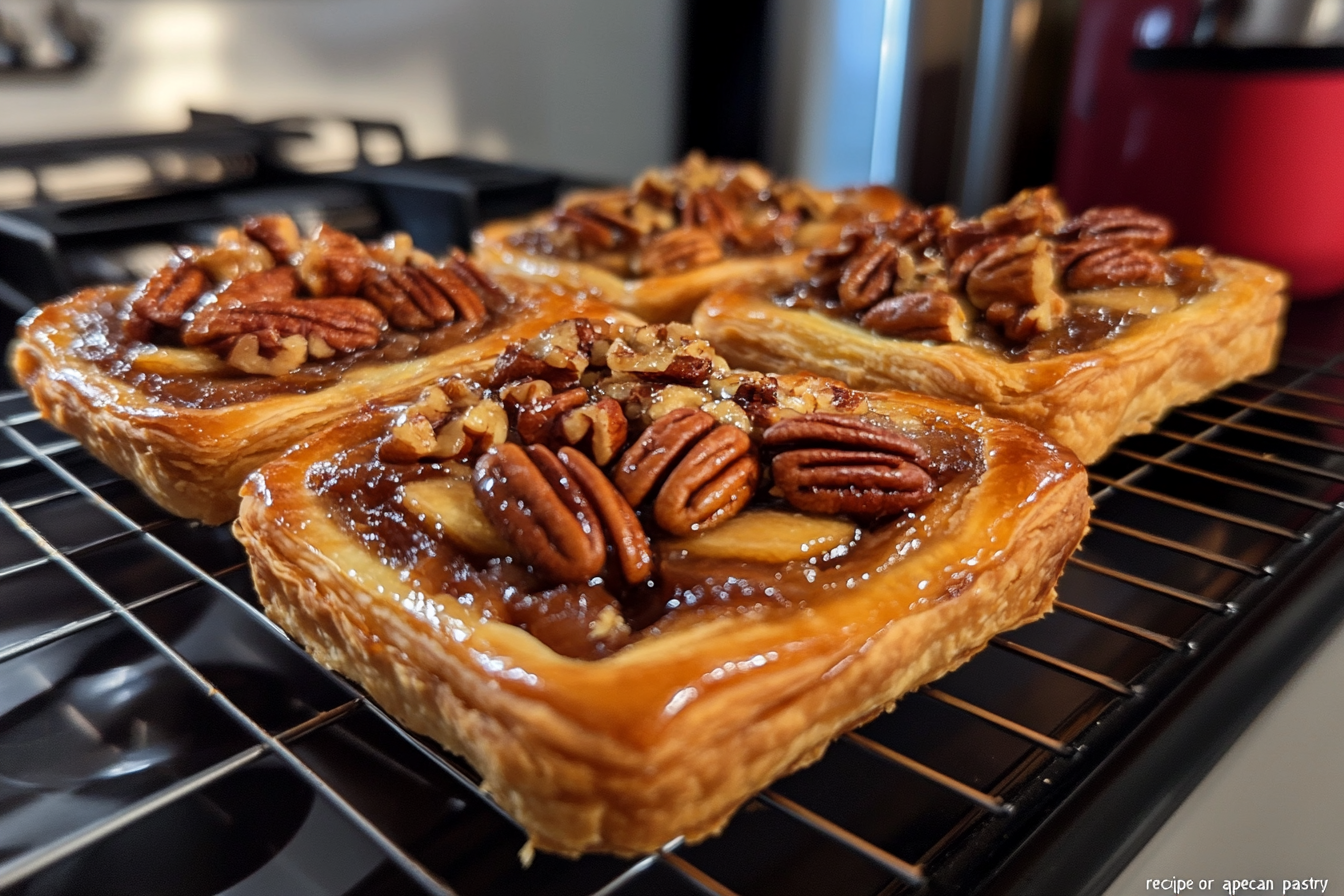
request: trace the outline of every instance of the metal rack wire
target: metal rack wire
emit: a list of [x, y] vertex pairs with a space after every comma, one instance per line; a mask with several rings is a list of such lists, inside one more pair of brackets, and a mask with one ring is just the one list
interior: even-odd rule
[[1130, 439], [1091, 470], [1096, 513], [1091, 531], [1060, 583], [1059, 613], [1001, 637], [965, 667], [902, 701], [897, 710], [840, 739], [819, 763], [780, 782], [748, 803], [721, 836], [692, 847], [677, 841], [640, 860], [538, 858], [526, 869], [517, 857], [526, 837], [478, 788], [479, 777], [461, 761], [400, 728], [355, 687], [315, 665], [259, 612], [241, 550], [228, 533], [169, 517], [36, 415], [21, 394], [0, 394], [0, 888], [29, 893], [83, 892], [374, 893], [728, 893], [970, 891], [984, 884], [1074, 789], [1087, 786], [1107, 757], [1266, 602], [1293, 600], [1287, 575], [1344, 523], [1344, 358], [1296, 355], [1272, 373], [1169, 416], [1153, 434]]

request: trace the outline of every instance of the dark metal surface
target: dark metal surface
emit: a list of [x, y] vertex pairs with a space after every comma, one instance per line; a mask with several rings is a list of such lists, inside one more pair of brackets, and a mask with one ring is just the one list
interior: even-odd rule
[[318, 667], [260, 615], [239, 547], [227, 531], [172, 519], [34, 414], [21, 394], [0, 396], [0, 884], [22, 893], [397, 893], [722, 893], [1099, 892], [1337, 620], [1344, 491], [1344, 358], [1290, 347], [1279, 370], [1168, 416], [1154, 434], [1130, 439], [1093, 469], [1096, 522], [1060, 584], [1060, 612], [998, 639], [973, 661], [834, 745], [821, 762], [780, 782], [744, 807], [722, 836], [692, 847], [676, 843], [642, 860], [538, 858], [526, 869], [517, 858], [525, 836], [480, 790], [470, 767], [399, 728], [349, 684]]

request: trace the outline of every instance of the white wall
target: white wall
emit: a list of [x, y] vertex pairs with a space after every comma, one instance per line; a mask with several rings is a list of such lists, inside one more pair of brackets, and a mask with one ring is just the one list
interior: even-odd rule
[[[102, 37], [97, 61], [79, 76], [41, 79], [0, 75], [0, 144], [60, 136], [171, 130], [184, 127], [188, 105], [259, 119], [309, 112], [396, 120], [405, 127], [415, 152], [423, 155], [457, 151], [542, 165], [594, 176], [624, 179], [649, 164], [669, 161], [676, 147], [681, 13], [680, 0], [185, 0], [77, 0], [79, 10], [98, 22]], [[32, 35], [37, 32], [48, 0], [7, 0], [3, 9]]]

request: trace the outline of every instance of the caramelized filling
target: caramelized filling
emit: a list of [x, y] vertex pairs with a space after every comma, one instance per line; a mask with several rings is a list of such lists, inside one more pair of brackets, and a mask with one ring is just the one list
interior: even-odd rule
[[[451, 380], [395, 412], [381, 434], [310, 468], [306, 485], [325, 500], [330, 515], [422, 594], [446, 596], [485, 618], [518, 625], [563, 655], [594, 660], [691, 622], [733, 614], [752, 616], [798, 610], [840, 596], [874, 572], [899, 564], [949, 528], [984, 468], [976, 439], [964, 428], [941, 421], [891, 418], [874, 412], [862, 396], [824, 380], [792, 394], [771, 376], [730, 371], [688, 328], [671, 325], [636, 329], [569, 321], [505, 353], [488, 383]], [[595, 439], [593, 425], [620, 430]], [[819, 513], [816, 502], [839, 510]]]
[[807, 258], [812, 277], [774, 300], [783, 307], [811, 309], [855, 322], [881, 336], [921, 341], [968, 343], [998, 352], [1012, 360], [1035, 360], [1089, 350], [1117, 336], [1140, 320], [1171, 311], [1215, 287], [1206, 250], [1169, 249], [1173, 229], [1167, 220], [1130, 208], [1095, 208], [1071, 219], [1050, 188], [1023, 191], [1007, 204], [992, 208], [976, 219], [959, 219], [951, 208], [905, 209], [890, 219], [849, 225], [836, 243], [816, 250]]
[[213, 247], [180, 247], [169, 262], [132, 290], [105, 288], [93, 309], [72, 322], [72, 352], [152, 398], [207, 409], [279, 394], [302, 394], [323, 389], [360, 364], [403, 360], [448, 349], [471, 339], [484, 328], [511, 323], [514, 302], [456, 248], [440, 261], [413, 247], [407, 234], [392, 234], [380, 243], [367, 243], [324, 225], [304, 240], [288, 216], [274, 215], [245, 221], [241, 229], [224, 229]]

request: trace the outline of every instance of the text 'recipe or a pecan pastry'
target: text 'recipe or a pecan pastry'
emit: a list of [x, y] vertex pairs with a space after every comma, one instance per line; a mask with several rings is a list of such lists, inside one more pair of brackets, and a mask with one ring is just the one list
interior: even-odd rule
[[527, 251], [596, 263], [623, 276], [657, 276], [710, 265], [732, 255], [750, 255], [787, 251], [801, 224], [829, 217], [835, 209], [835, 197], [801, 182], [776, 180], [755, 162], [711, 160], [695, 150], [673, 169], [651, 169], [640, 176], [629, 190], [612, 190], [575, 195], [562, 204], [544, 225], [512, 235], [508, 242]]
[[733, 370], [684, 324], [626, 327], [581, 320], [563, 322], [502, 354], [488, 383], [476, 386], [458, 378], [428, 389], [396, 417], [376, 449], [383, 464], [468, 468], [474, 507], [452, 511], [454, 537], [490, 562], [492, 552], [514, 558], [536, 580], [533, 588], [553, 595], [582, 589], [587, 608], [607, 607], [598, 637], [555, 636], [556, 619], [539, 620], [529, 629], [560, 652], [597, 657], [620, 647], [632, 637], [631, 620], [657, 618], [648, 605], [659, 588], [661, 543], [693, 537], [723, 525], [752, 505], [849, 518], [859, 527], [882, 526], [929, 502], [953, 465], [934, 462], [924, 446], [883, 417], [867, 413], [866, 398], [834, 382], [797, 395], [781, 390], [774, 376]]
[[450, 324], [479, 325], [487, 318], [490, 306], [501, 300], [497, 287], [455, 248], [442, 262], [414, 247], [407, 233], [395, 233], [376, 243], [369, 243], [324, 224], [306, 239], [288, 216], [272, 215], [247, 220], [241, 229], [224, 229], [213, 247], [180, 247], [172, 259], [136, 290], [126, 321], [128, 335], [138, 341], [207, 349], [242, 373], [277, 376], [293, 371], [305, 362], [375, 348], [390, 331], [422, 332]]
[[1094, 208], [1071, 218], [1050, 187], [1022, 191], [1009, 202], [972, 219], [959, 219], [951, 207], [907, 208], [890, 221], [851, 224], [835, 245], [813, 251], [807, 263], [814, 276], [802, 290], [829, 303], [867, 328], [886, 336], [943, 342], [965, 341], [979, 327], [991, 329], [993, 340], [1018, 347], [1063, 325], [1086, 292], [1127, 287], [1164, 287], [1187, 299], [1208, 284], [1207, 253], [1191, 249], [1169, 250], [1174, 231], [1166, 219], [1128, 207]]

